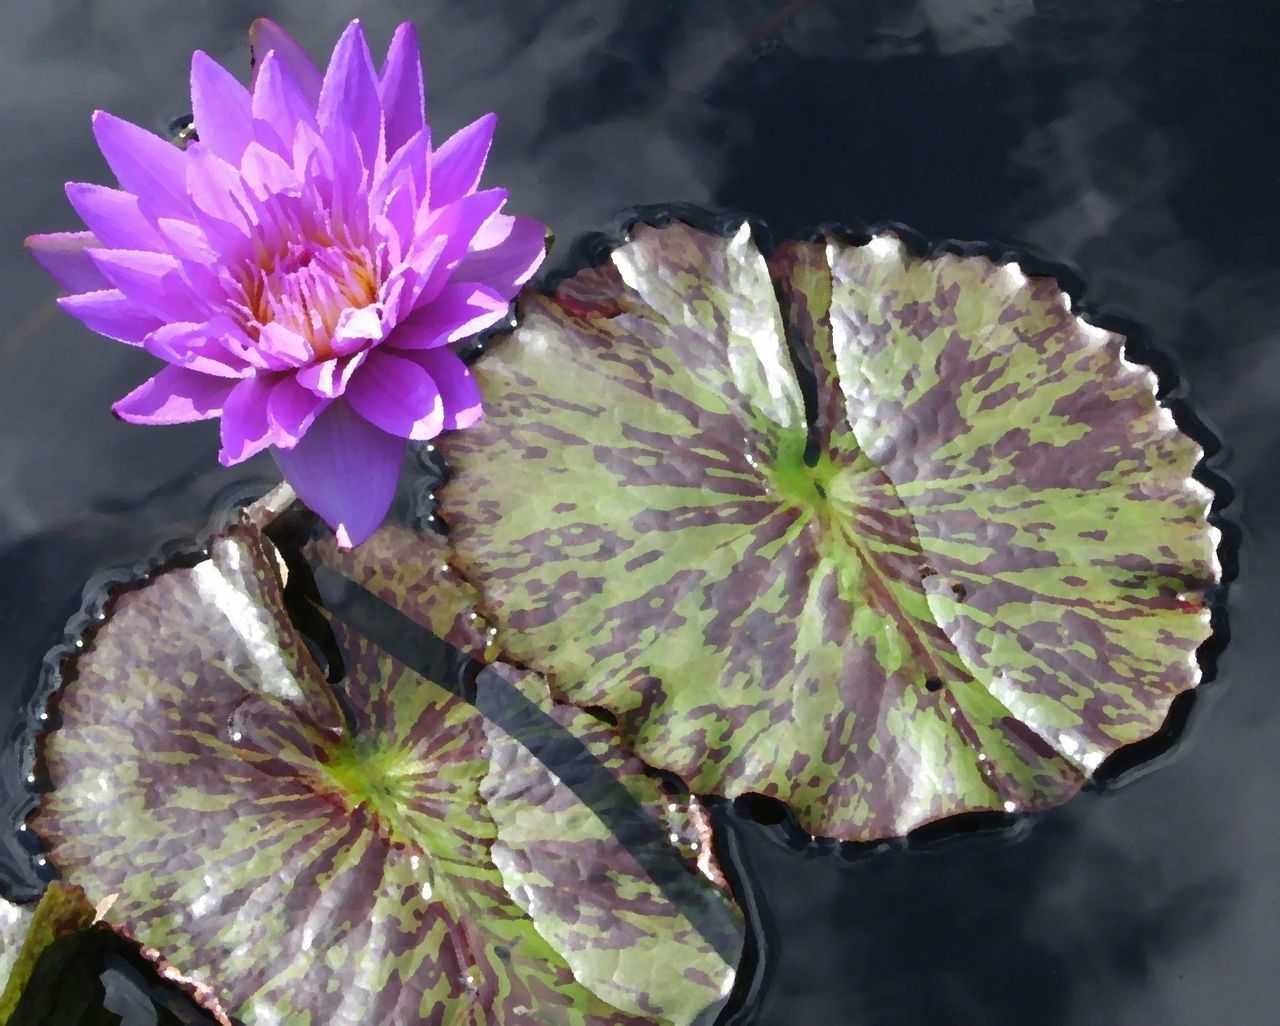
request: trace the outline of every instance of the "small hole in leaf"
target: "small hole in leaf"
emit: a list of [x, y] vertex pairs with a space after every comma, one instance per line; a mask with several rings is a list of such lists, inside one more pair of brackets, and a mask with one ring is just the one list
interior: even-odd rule
[[950, 588], [955, 598], [959, 601], [963, 601], [967, 595], [967, 591], [964, 585], [958, 581], [952, 580], [950, 583]]
[[818, 494], [821, 499], [826, 500], [827, 498], [827, 493], [823, 485], [815, 483], [815, 488]]
[[930, 692], [937, 692], [943, 688], [943, 684], [942, 680], [936, 677], [930, 677], [926, 679], [925, 684], [926, 689]]
[[616, 715], [606, 708], [598, 706], [589, 706], [584, 708], [584, 711], [599, 721], [615, 727], [618, 725], [618, 719]]
[[918, 573], [922, 580], [931, 576], [934, 576], [937, 572], [930, 564], [924, 564], [920, 566]]

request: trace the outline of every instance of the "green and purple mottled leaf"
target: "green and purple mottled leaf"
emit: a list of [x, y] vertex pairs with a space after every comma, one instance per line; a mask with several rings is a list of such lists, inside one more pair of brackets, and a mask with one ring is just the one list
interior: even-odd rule
[[[890, 234], [858, 247], [838, 241], [784, 244], [767, 264], [745, 228], [728, 239], [677, 225], [639, 228], [605, 266], [576, 274], [552, 296], [525, 296], [520, 326], [475, 365], [488, 416], [441, 446], [454, 474], [441, 496], [457, 568], [479, 588], [505, 654], [546, 674], [556, 694], [582, 706], [611, 709], [640, 758], [682, 776], [697, 793], [761, 793], [789, 801], [806, 830], [855, 840], [892, 836], [956, 812], [1041, 809], [1070, 797], [1109, 754], [1158, 730], [1174, 696], [1198, 683], [1197, 648], [1211, 633], [1205, 597], [1219, 577], [1216, 530], [1205, 521], [1211, 494], [1191, 476], [1202, 453], [1157, 402], [1152, 372], [1124, 360], [1122, 339], [1080, 321], [1055, 283], [979, 257], [915, 257]], [[787, 340], [816, 380], [808, 416]]]
[[[473, 702], [451, 689], [448, 658], [417, 667], [418, 652], [445, 648], [422, 627], [465, 634], [475, 596], [441, 565], [444, 548], [414, 539], [422, 570], [413, 595], [385, 588], [381, 600], [323, 543], [310, 549], [320, 574], [411, 623], [398, 658], [373, 642], [353, 616], [326, 613], [346, 665], [345, 683], [331, 688], [284, 611], [278, 565], [256, 529], [245, 524], [214, 540], [209, 558], [188, 569], [172, 569], [117, 600], [112, 616], [86, 647], [58, 701], [63, 725], [43, 741], [42, 756], [53, 785], [34, 821], [56, 865], [94, 899], [116, 894], [107, 918], [117, 929], [162, 952], [197, 980], [216, 985], [221, 1014], [254, 1025], [341, 1026], [372, 1023], [615, 1026], [706, 1022], [729, 992], [742, 942], [742, 921], [721, 887], [698, 872], [696, 852], [670, 841], [704, 829], [697, 809], [666, 805], [656, 785], [603, 724], [578, 710], [553, 704], [537, 675], [500, 666], [480, 671]], [[484, 701], [518, 710], [552, 743], [595, 755], [591, 770], [604, 787], [590, 805], [557, 774], [568, 772], [503, 724], [478, 712]], [[658, 850], [612, 833], [606, 822], [619, 793], [666, 843]], [[385, 548], [386, 531], [361, 549], [366, 559]], [[419, 625], [392, 608], [409, 604]]]

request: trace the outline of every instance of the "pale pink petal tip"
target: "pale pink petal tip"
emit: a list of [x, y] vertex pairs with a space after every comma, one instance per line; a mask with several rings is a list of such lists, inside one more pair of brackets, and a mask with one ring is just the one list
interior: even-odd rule
[[396, 153], [403, 144], [426, 127], [426, 99], [417, 32], [412, 23], [404, 22], [396, 30], [389, 47], [386, 60], [379, 76], [379, 91], [385, 118], [386, 146], [388, 154]]
[[249, 33], [250, 47], [254, 70], [253, 78], [255, 82], [263, 60], [268, 52], [275, 52], [278, 60], [291, 79], [295, 81], [302, 92], [313, 105], [318, 100], [323, 74], [305, 50], [280, 26], [269, 18], [259, 18], [251, 26]]
[[89, 249], [98, 245], [98, 240], [89, 232], [32, 234], [25, 239], [25, 245], [38, 264], [65, 289], [71, 293], [79, 293], [103, 290], [111, 287], [88, 253]]
[[433, 156], [431, 185], [433, 204], [445, 205], [474, 193], [481, 179], [496, 129], [497, 114], [489, 113], [461, 129], [443, 143]]

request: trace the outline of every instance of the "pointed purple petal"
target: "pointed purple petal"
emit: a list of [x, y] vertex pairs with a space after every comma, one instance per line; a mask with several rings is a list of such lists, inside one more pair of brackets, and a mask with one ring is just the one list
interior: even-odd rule
[[347, 548], [366, 540], [384, 519], [395, 493], [407, 443], [373, 426], [352, 410], [344, 400], [330, 405], [293, 449], [273, 451], [284, 476], [302, 501], [336, 530], [338, 543]]
[[251, 104], [253, 117], [271, 126], [281, 141], [293, 141], [298, 123], [304, 123], [313, 128], [317, 128], [315, 98], [310, 99], [297, 79], [289, 74], [278, 52], [270, 51], [255, 69], [255, 81]]
[[169, 363], [205, 374], [226, 378], [239, 378], [247, 376], [251, 371], [244, 361], [232, 353], [223, 342], [224, 337], [236, 328], [227, 317], [218, 316], [205, 323], [173, 323], [162, 325], [144, 339], [143, 346], [147, 351]]
[[140, 307], [167, 321], [204, 320], [191, 315], [200, 313], [200, 307], [182, 275], [178, 261], [173, 256], [145, 251], [111, 249], [90, 251], [92, 258], [109, 282]]
[[444, 407], [443, 430], [455, 430], [468, 428], [483, 418], [480, 389], [469, 367], [454, 353], [447, 349], [432, 349], [404, 354], [406, 358], [414, 362], [431, 376], [440, 394]]
[[251, 26], [249, 36], [253, 65], [253, 80], [255, 85], [267, 54], [271, 52], [275, 53], [285, 75], [294, 82], [313, 109], [320, 95], [322, 80], [321, 71], [295, 40], [276, 23], [266, 18], [259, 18]]
[[501, 321], [508, 313], [509, 301], [483, 286], [468, 282], [446, 285], [433, 301], [420, 307], [398, 325], [386, 341], [386, 345], [401, 349], [420, 350], [446, 345], [475, 334]]
[[61, 298], [57, 301], [61, 307], [92, 331], [113, 339], [135, 345], [141, 344], [146, 337], [161, 326], [162, 322], [158, 317], [140, 308], [117, 289], [109, 289]]
[[412, 290], [407, 290], [405, 299], [410, 309], [430, 302], [437, 296], [483, 226], [505, 203], [507, 195], [505, 190], [495, 189], [473, 194], [432, 213], [420, 226], [415, 245], [419, 250], [429, 252], [441, 237], [446, 241], [438, 259], [433, 260], [429, 273], [422, 275]]
[[236, 165], [253, 136], [249, 92], [236, 78], [202, 51], [195, 51], [192, 58], [191, 73], [191, 96], [193, 120], [201, 145]]
[[209, 376], [184, 368], [170, 366], [164, 369], [113, 405], [112, 409], [120, 418], [132, 423], [158, 425], [167, 425], [216, 418], [237, 383], [233, 380]]
[[162, 251], [168, 248], [165, 240], [153, 223], [140, 212], [138, 198], [132, 194], [96, 184], [71, 182], [65, 188], [68, 200], [102, 247]]
[[434, 207], [442, 207], [473, 193], [480, 181], [491, 145], [497, 122], [497, 115], [491, 112], [458, 131], [440, 146], [433, 155], [431, 173], [431, 202]]
[[261, 377], [251, 377], [235, 382], [223, 406], [221, 424], [221, 449], [218, 460], [225, 466], [231, 466], [247, 459], [273, 444], [272, 432], [267, 413], [267, 409], [271, 388]]
[[347, 129], [353, 132], [366, 167], [372, 167], [377, 157], [382, 133], [382, 109], [372, 57], [359, 20], [351, 22], [337, 43], [324, 78], [318, 105], [318, 121], [323, 135], [328, 139], [334, 130]]
[[417, 32], [412, 23], [404, 22], [397, 28], [389, 47], [386, 61], [379, 78], [379, 90], [385, 117], [386, 151], [394, 154], [406, 141], [425, 128], [425, 92]]
[[32, 234], [26, 238], [25, 244], [35, 261], [66, 290], [72, 293], [91, 292], [107, 289], [111, 287], [87, 251], [101, 244], [91, 232]]
[[135, 125], [99, 110], [93, 117], [93, 129], [100, 149], [123, 190], [138, 196], [143, 206], [159, 214], [178, 216], [188, 207], [186, 192], [186, 154], [169, 142]]
[[473, 281], [482, 283], [506, 299], [512, 299], [537, 270], [546, 257], [546, 228], [535, 220], [498, 214], [491, 218], [477, 234], [468, 253], [457, 265], [452, 276], [455, 281]]
[[370, 192], [370, 208], [375, 211], [383, 210], [392, 194], [407, 187], [415, 209], [427, 198], [430, 160], [430, 137], [428, 131], [423, 130], [410, 137], [395, 153], [377, 178]]
[[375, 350], [348, 385], [345, 395], [352, 408], [364, 418], [381, 429], [399, 437], [423, 440], [435, 437], [443, 427], [444, 411], [439, 391], [430, 375], [415, 362], [382, 350]]

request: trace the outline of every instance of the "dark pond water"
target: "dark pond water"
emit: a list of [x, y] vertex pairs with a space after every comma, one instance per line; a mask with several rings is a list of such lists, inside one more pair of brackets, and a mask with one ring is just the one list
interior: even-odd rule
[[[247, 23], [265, 13], [293, 29], [314, 52], [325, 52], [349, 17], [360, 15], [377, 44], [406, 16], [418, 22], [428, 50], [432, 121], [443, 131], [493, 108], [503, 119], [490, 179], [511, 187], [513, 207], [550, 223], [561, 240], [614, 224], [622, 207], [671, 200], [744, 209], [767, 221], [778, 239], [821, 222], [904, 221], [928, 237], [997, 240], [1061, 264], [1087, 286], [1082, 305], [1106, 322], [1142, 326], [1205, 424], [1229, 443], [1213, 463], [1239, 490], [1226, 513], [1243, 531], [1240, 573], [1230, 592], [1232, 642], [1170, 752], [1052, 813], [1014, 827], [866, 851], [789, 844], [783, 831], [728, 817], [762, 921], [765, 975], [743, 1021], [763, 1026], [969, 1024], [1267, 1026], [1280, 1009], [1280, 699], [1276, 695], [1280, 449], [1280, 136], [1275, 53], [1280, 7], [1241, 0], [791, 0], [524, 0], [520, 3], [282, 2], [175, 4], [152, 0], [52, 0], [5, 6], [0, 45], [0, 252], [6, 285], [0, 300], [0, 731], [6, 735], [88, 577], [147, 557], [166, 539], [198, 531], [214, 508], [264, 489], [275, 477], [269, 461], [220, 470], [213, 426], [147, 430], [115, 423], [106, 407], [145, 375], [150, 360], [85, 333], [53, 306], [54, 288], [25, 259], [23, 235], [72, 225], [59, 183], [105, 177], [89, 135], [88, 113], [97, 106], [158, 129], [182, 111], [189, 52], [200, 47], [232, 66], [244, 66]], [[0, 836], [0, 890], [23, 897], [36, 885], [16, 837]], [[10, 751], [0, 781], [0, 803], [22, 803]]]

